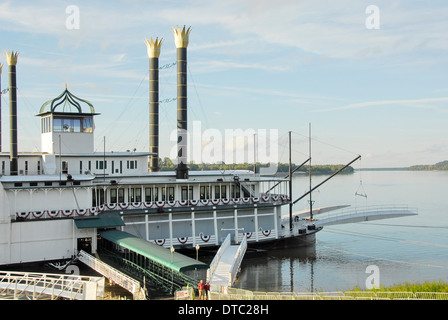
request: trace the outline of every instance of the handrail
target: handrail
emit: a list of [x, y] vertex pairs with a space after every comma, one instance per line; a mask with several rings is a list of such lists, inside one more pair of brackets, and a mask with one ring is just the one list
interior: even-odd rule
[[115, 283], [132, 293], [135, 300], [144, 300], [146, 296], [138, 281], [126, 275], [112, 267], [81, 250], [78, 255], [78, 259], [85, 264], [101, 274], [106, 277], [110, 279]]
[[231, 286], [235, 280], [237, 274], [244, 256], [247, 249], [247, 238], [245, 235], [244, 237], [238, 248], [235, 259], [230, 269], [230, 275], [229, 286]]
[[3, 290], [10, 290], [14, 291], [14, 299], [22, 295], [31, 294], [33, 299], [38, 299], [42, 296], [51, 296], [52, 299], [61, 297], [66, 299], [87, 300], [92, 300], [100, 298], [104, 295], [104, 278], [87, 276], [71, 275], [73, 274], [66, 275], [46, 273], [18, 272], [12, 271], [0, 271], [0, 292]]
[[369, 212], [386, 211], [386, 210], [393, 211], [407, 211], [412, 212], [417, 215], [418, 211], [418, 208], [413, 208], [406, 205], [371, 205], [373, 206], [368, 206], [357, 208], [344, 208], [337, 210], [332, 213], [328, 214], [322, 214], [325, 218], [329, 218], [336, 217], [343, 215], [360, 214]]
[[226, 248], [230, 246], [231, 242], [231, 234], [229, 233], [221, 245], [212, 261], [208, 270], [207, 271], [207, 279], [210, 281], [219, 263], [221, 257]]

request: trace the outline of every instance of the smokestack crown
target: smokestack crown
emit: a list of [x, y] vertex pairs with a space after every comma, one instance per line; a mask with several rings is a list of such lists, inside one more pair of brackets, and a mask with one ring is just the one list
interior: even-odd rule
[[19, 53], [17, 52], [11, 51], [13, 52], [5, 51], [6, 53], [7, 61], [8, 65], [15, 65], [17, 64], [18, 56]]
[[174, 34], [175, 38], [175, 42], [176, 48], [187, 48], [189, 40], [189, 35], [191, 31], [191, 27], [189, 27], [186, 31], [185, 26], [184, 26], [182, 30], [177, 25], [177, 29], [172, 27], [173, 28], [171, 28]]
[[145, 39], [145, 41], [147, 48], [147, 53], [149, 58], [159, 58], [161, 46], [163, 42], [163, 39], [158, 40], [158, 38], [154, 41], [151, 36], [151, 41]]

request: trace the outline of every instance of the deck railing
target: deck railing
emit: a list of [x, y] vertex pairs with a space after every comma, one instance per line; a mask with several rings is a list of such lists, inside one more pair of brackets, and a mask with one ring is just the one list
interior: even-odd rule
[[112, 210], [118, 211], [140, 209], [140, 210], [157, 209], [164, 209], [188, 207], [206, 207], [236, 205], [244, 205], [270, 203], [281, 204], [288, 203], [290, 199], [285, 195], [266, 195], [261, 197], [239, 198], [207, 199], [199, 200], [186, 200], [162, 201], [140, 202], [110, 203], [84, 209], [59, 209], [23, 211], [17, 211], [15, 215], [15, 220], [36, 219], [48, 219], [59, 218], [80, 217], [96, 215], [102, 212]]

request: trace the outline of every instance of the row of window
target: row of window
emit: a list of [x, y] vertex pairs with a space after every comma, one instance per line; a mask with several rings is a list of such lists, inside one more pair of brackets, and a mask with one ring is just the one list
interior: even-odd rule
[[[110, 161], [111, 165], [111, 174], [123, 173], [123, 161], [116, 162], [112, 160]], [[79, 174], [83, 174], [83, 172], [87, 170], [90, 171], [92, 170], [92, 161], [89, 160], [87, 163], [87, 168], [84, 167], [85, 163], [83, 161], [79, 161]], [[107, 161], [100, 160], [96, 160], [95, 167], [98, 170], [107, 170]], [[126, 160], [126, 168], [132, 170], [137, 169], [137, 160]], [[28, 175], [30, 170], [28, 161], [24, 161], [24, 169], [20, 170], [20, 174]], [[62, 173], [66, 175], [69, 171], [69, 165], [68, 161], [62, 161], [61, 166], [62, 164]], [[6, 161], [1, 161], [1, 174], [4, 175], [6, 174]], [[44, 174], [41, 166], [41, 162], [39, 159], [37, 162], [37, 174]]]
[[[95, 206], [108, 203], [140, 202], [165, 201], [175, 201], [175, 187], [146, 187], [144, 188], [138, 188], [118, 189], [112, 188], [108, 190], [109, 199], [106, 199], [106, 191], [102, 189], [92, 190], [92, 206]], [[241, 193], [239, 188], [234, 185], [229, 186], [223, 185], [217, 185], [213, 186], [200, 186], [200, 200], [211, 199], [213, 195], [212, 193], [214, 189], [214, 199], [224, 199], [228, 197], [235, 198], [240, 198]], [[185, 200], [195, 199], [193, 196], [193, 186], [181, 186], [180, 200], [184, 201]], [[125, 198], [125, 191], [127, 194], [127, 198]], [[226, 194], [228, 190], [230, 194]]]
[[41, 132], [45, 133], [53, 131], [54, 132], [80, 132], [89, 133], [93, 132], [93, 119], [91, 118], [75, 119], [77, 118], [53, 118], [53, 127], [51, 124], [51, 117], [41, 118]]
[[[26, 161], [24, 163], [24, 169], [20, 170], [19, 171], [20, 174], [25, 174], [26, 176], [29, 172], [29, 163], [30, 162]], [[2, 175], [6, 175], [6, 161], [2, 161], [1, 164], [1, 173]], [[42, 170], [41, 165], [41, 161], [37, 161], [37, 174], [39, 174], [43, 173]]]

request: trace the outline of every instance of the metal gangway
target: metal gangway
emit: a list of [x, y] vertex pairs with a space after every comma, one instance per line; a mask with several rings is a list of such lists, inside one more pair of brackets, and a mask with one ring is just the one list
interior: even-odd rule
[[132, 293], [134, 300], [146, 300], [146, 295], [145, 290], [141, 287], [140, 282], [132, 278], [120, 271], [112, 267], [100, 260], [87, 253], [82, 250], [81, 249], [78, 255], [78, 259], [85, 264], [102, 275], [123, 288]]
[[231, 245], [231, 236], [229, 233], [217, 252], [212, 262], [208, 271], [207, 278], [211, 286], [215, 285], [231, 287], [233, 284], [239, 271], [243, 258], [247, 249], [247, 239], [245, 235], [239, 245]]
[[54, 300], [58, 299], [79, 300], [97, 300], [103, 298], [105, 287], [105, 279], [101, 277], [84, 276], [69, 274], [36, 273], [30, 272], [0, 271], [0, 299], [11, 300]]

